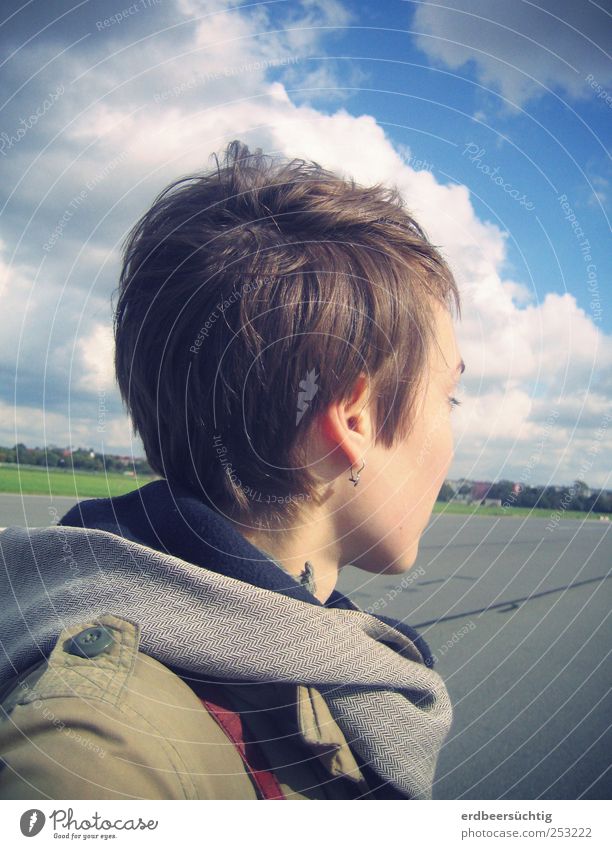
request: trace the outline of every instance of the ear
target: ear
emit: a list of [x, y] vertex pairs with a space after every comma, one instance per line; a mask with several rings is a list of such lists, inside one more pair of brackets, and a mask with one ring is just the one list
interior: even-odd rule
[[321, 431], [325, 438], [332, 445], [332, 451], [337, 447], [343, 451], [349, 465], [354, 465], [361, 460], [371, 444], [374, 430], [370, 407], [370, 386], [367, 376], [361, 372], [354, 385], [350, 396], [347, 400], [333, 402], [320, 415], [320, 425]]

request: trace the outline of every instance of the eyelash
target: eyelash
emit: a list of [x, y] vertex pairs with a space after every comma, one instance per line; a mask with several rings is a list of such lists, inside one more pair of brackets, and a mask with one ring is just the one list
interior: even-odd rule
[[456, 407], [461, 405], [461, 401], [456, 398], [453, 396], [449, 396], [449, 402], [452, 408]]

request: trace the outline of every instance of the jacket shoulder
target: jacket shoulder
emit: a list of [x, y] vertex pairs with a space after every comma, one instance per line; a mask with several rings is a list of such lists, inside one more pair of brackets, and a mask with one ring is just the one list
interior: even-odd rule
[[23, 673], [0, 698], [0, 794], [1, 798], [146, 799], [258, 798], [234, 746], [188, 685], [167, 667], [139, 650], [139, 625], [121, 617], [104, 615], [91, 622], [82, 622], [63, 631], [48, 659]]

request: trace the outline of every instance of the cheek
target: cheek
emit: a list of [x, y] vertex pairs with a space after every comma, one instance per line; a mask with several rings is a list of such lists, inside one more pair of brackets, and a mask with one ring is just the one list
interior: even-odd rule
[[424, 450], [418, 455], [415, 481], [418, 491], [423, 492], [423, 506], [429, 506], [430, 502], [436, 498], [445, 480], [453, 458], [453, 437], [448, 423], [442, 422], [433, 436], [431, 435], [425, 446]]
[[450, 423], [439, 446], [439, 452], [440, 464], [438, 474], [438, 481], [440, 487], [445, 479], [454, 457], [454, 438]]
[[447, 427], [444, 441], [442, 449], [442, 454], [446, 459], [446, 467], [448, 468], [452, 462], [454, 454], [454, 434], [450, 421]]
[[421, 429], [416, 450], [413, 455], [413, 460], [417, 473], [423, 480], [436, 482], [440, 476], [443, 480], [452, 461], [454, 453], [454, 437], [450, 419], [450, 412], [447, 405], [441, 403], [433, 410], [425, 425]]

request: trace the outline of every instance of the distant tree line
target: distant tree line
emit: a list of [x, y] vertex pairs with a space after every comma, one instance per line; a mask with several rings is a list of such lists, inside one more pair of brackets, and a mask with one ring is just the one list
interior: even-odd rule
[[146, 459], [138, 459], [126, 456], [99, 453], [91, 449], [78, 448], [72, 449], [53, 447], [39, 448], [28, 448], [21, 442], [11, 448], [0, 446], [0, 463], [17, 463], [23, 465], [39, 466], [51, 469], [76, 469], [105, 472], [134, 472], [141, 475], [152, 475], [153, 472]]
[[[577, 480], [570, 486], [561, 487], [551, 486], [528, 486], [521, 484], [519, 488], [514, 481], [502, 480], [491, 483], [471, 501], [476, 502], [486, 499], [499, 499], [502, 505], [553, 510], [563, 510], [568, 509], [587, 512], [612, 513], [612, 490], [591, 490], [584, 481]], [[52, 446], [44, 448], [28, 448], [21, 442], [11, 448], [0, 446], [0, 463], [16, 463], [55, 469], [77, 469], [104, 472], [134, 472], [139, 475], [151, 475], [155, 474], [145, 459], [119, 455], [105, 454], [82, 448], [71, 449]], [[474, 486], [469, 481], [462, 484], [456, 492], [448, 482], [443, 483], [437, 501], [448, 502], [458, 496], [469, 496]]]
[[[533, 507], [553, 510], [566, 509], [589, 512], [612, 513], [612, 490], [591, 490], [584, 481], [576, 480], [571, 485], [562, 487], [552, 486], [529, 486], [521, 484], [519, 488], [513, 481], [503, 480], [491, 483], [487, 489], [474, 500], [479, 502], [485, 499], [500, 499], [502, 505], [533, 508]], [[452, 501], [457, 494], [464, 496], [471, 494], [472, 486], [469, 482], [464, 484], [456, 492], [446, 481], [441, 488], [438, 500], [444, 502]]]

